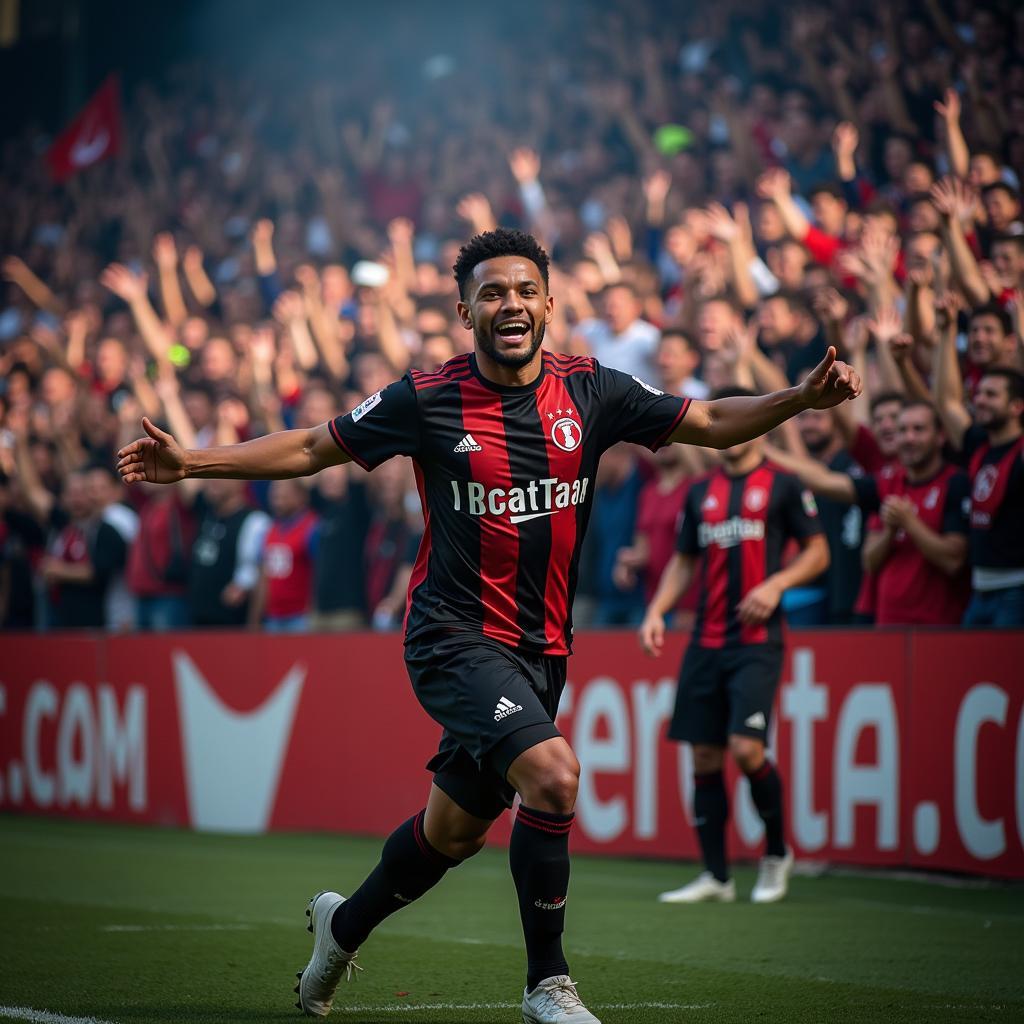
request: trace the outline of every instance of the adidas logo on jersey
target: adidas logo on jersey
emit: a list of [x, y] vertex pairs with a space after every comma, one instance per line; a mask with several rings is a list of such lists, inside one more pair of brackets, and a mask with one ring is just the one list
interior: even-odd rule
[[467, 434], [452, 450], [456, 453], [462, 453], [474, 451], [483, 451], [482, 447], [474, 439], [471, 434]]
[[747, 727], [754, 729], [763, 730], [766, 728], [766, 717], [762, 711], [757, 711], [748, 717], [744, 723]]
[[494, 718], [495, 722], [500, 721], [515, 713], [523, 711], [523, 707], [510, 701], [506, 697], [501, 697], [495, 709]]

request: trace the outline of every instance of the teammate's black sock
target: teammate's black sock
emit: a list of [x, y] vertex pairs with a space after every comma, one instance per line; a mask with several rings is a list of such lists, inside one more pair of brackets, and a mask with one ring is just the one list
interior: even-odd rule
[[520, 806], [511, 834], [509, 860], [518, 895], [528, 961], [527, 986], [529, 991], [546, 978], [568, 974], [568, 967], [562, 950], [561, 939], [564, 928], [565, 907], [570, 871], [568, 840], [574, 816], [536, 810]]
[[758, 812], [764, 823], [766, 834], [766, 855], [782, 857], [786, 852], [783, 834], [783, 799], [781, 779], [773, 763], [766, 759], [758, 770], [747, 775], [752, 799]]
[[726, 826], [729, 810], [723, 772], [719, 771], [703, 774], [695, 774], [694, 812], [697, 830], [705, 866], [715, 878], [722, 882], [728, 881], [730, 877], [726, 854]]
[[461, 862], [439, 853], [427, 841], [423, 827], [425, 811], [421, 811], [398, 827], [385, 841], [379, 863], [353, 895], [336, 909], [331, 920], [332, 935], [340, 947], [347, 952], [355, 952], [377, 925], [391, 914], [419, 898], [440, 881], [446, 871]]

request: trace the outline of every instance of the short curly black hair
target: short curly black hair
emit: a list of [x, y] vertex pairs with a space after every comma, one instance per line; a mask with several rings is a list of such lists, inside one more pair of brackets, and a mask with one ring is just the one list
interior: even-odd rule
[[549, 256], [532, 235], [518, 230], [499, 227], [492, 231], [484, 232], [475, 236], [460, 249], [458, 257], [452, 269], [459, 289], [460, 296], [465, 298], [465, 286], [477, 264], [490, 259], [505, 256], [520, 256], [533, 262], [539, 268], [546, 291], [549, 284]]

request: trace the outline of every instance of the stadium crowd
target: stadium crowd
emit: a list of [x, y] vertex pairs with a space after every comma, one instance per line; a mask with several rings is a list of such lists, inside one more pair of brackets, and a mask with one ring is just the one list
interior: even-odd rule
[[[781, 19], [760, 4], [725, 0], [665, 21], [657, 5], [603, 6], [581, 23], [555, 4], [533, 28], [525, 74], [522, 48], [482, 44], [425, 60], [416, 85], [391, 89], [366, 49], [349, 48], [343, 73], [323, 40], [245, 76], [191, 63], [127, 91], [123, 153], [57, 187], [46, 179], [38, 130], [5, 141], [2, 156], [0, 339], [0, 622], [5, 628], [257, 626], [273, 629], [397, 627], [422, 525], [410, 460], [395, 460], [369, 476], [350, 463], [305, 482], [188, 481], [175, 488], [121, 487], [112, 459], [148, 416], [188, 446], [232, 443], [272, 430], [315, 425], [353, 408], [411, 367], [432, 370], [473, 344], [457, 320], [451, 267], [462, 241], [499, 223], [533, 231], [552, 253], [555, 314], [544, 343], [555, 351], [592, 355], [661, 389], [702, 398], [730, 385], [768, 391], [800, 380], [833, 343], [867, 382], [864, 399], [829, 412], [807, 412], [772, 436], [771, 456], [816, 492], [833, 559], [824, 578], [784, 597], [791, 624], [1024, 624], [1024, 350], [1024, 222], [1024, 7], [937, 0], [869, 6], [807, 3]], [[637, 625], [672, 550], [685, 492], [714, 454], [674, 445], [653, 454], [624, 444], [604, 457], [581, 574], [577, 625]]]

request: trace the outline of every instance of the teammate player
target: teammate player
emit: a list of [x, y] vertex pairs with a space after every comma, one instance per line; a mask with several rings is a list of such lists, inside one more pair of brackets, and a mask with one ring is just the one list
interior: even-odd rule
[[[760, 438], [729, 447], [722, 454], [722, 465], [693, 484], [685, 502], [675, 555], [666, 567], [640, 630], [641, 644], [649, 654], [659, 655], [663, 646], [666, 614], [676, 605], [692, 579], [701, 554], [700, 602], [691, 641], [683, 661], [669, 737], [692, 744], [695, 788], [693, 807], [705, 870], [694, 882], [660, 895], [660, 902], [735, 901], [735, 885], [729, 874], [725, 836], [729, 808], [723, 772], [726, 748], [747, 777], [753, 801], [766, 827], [766, 850], [751, 898], [755, 902], [775, 902], [785, 895], [793, 859], [784, 842], [782, 787], [777, 769], [765, 757], [765, 744], [783, 659], [780, 600], [784, 591], [814, 579], [829, 567], [829, 553], [812, 495], [794, 477], [764, 459]], [[781, 565], [783, 547], [794, 538], [803, 549], [784, 569]], [[716, 398], [751, 396], [742, 388], [716, 391]]]
[[329, 891], [309, 901], [314, 953], [298, 981], [299, 1006], [307, 1015], [326, 1016], [342, 974], [353, 976], [358, 949], [381, 920], [420, 897], [454, 867], [481, 849], [491, 823], [520, 796], [508, 857], [518, 895], [528, 963], [522, 1015], [528, 1024], [595, 1024], [571, 982], [561, 943], [569, 878], [568, 844], [579, 777], [579, 762], [552, 722], [565, 679], [580, 544], [590, 515], [595, 472], [601, 452], [622, 439], [657, 448], [670, 440], [726, 448], [761, 434], [808, 406], [830, 407], [859, 394], [860, 378], [831, 351], [801, 386], [762, 397], [699, 402], [672, 396], [588, 358], [556, 355], [540, 348], [554, 305], [548, 290], [548, 256], [530, 235], [501, 229], [474, 237], [461, 251], [454, 268], [460, 295], [457, 311], [476, 348], [432, 373], [412, 371], [347, 414], [314, 429], [285, 431], [228, 447], [185, 452], [172, 437], [143, 420], [147, 436], [121, 449], [119, 467], [124, 479], [170, 483], [188, 477], [282, 478], [309, 474], [350, 459], [369, 470], [397, 454], [413, 457], [424, 512], [425, 534], [410, 584], [406, 626], [406, 662], [418, 701], [444, 729], [426, 806], [387, 837], [379, 863], [350, 899]]

